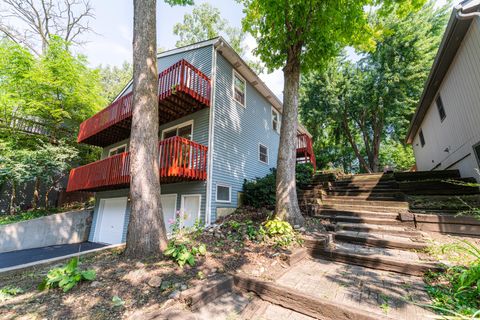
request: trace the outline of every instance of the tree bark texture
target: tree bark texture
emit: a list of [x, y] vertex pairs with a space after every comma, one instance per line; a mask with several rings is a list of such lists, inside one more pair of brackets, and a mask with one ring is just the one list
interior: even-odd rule
[[166, 233], [160, 199], [160, 189], [158, 155], [158, 98], [157, 94], [158, 86], [158, 76], [156, 56], [156, 0], [134, 0], [134, 27], [133, 50], [133, 110], [130, 145], [130, 167], [131, 181], [130, 185], [131, 213], [127, 235], [126, 256], [137, 258], [148, 256], [161, 255], [167, 244]]
[[298, 203], [296, 188], [296, 179], [295, 175], [296, 169], [296, 145], [298, 122], [298, 96], [300, 76], [300, 64], [299, 55], [289, 53], [289, 57], [286, 65], [284, 69], [284, 100], [282, 117], [282, 121], [277, 163], [276, 186], [276, 216], [281, 219], [287, 221], [293, 225], [304, 225], [304, 219], [300, 210]]
[[34, 210], [38, 208], [38, 206], [40, 195], [40, 180], [37, 176], [35, 179], [35, 180], [33, 196], [32, 203], [32, 209], [34, 209]]

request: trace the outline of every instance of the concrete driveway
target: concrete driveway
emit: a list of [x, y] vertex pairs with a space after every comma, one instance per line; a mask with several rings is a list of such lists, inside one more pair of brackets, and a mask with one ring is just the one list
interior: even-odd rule
[[87, 242], [82, 243], [59, 245], [38, 248], [21, 250], [2, 253], [0, 253], [0, 269], [5, 268], [12, 267], [24, 264], [68, 255], [89, 250], [100, 248], [106, 246], [106, 244]]

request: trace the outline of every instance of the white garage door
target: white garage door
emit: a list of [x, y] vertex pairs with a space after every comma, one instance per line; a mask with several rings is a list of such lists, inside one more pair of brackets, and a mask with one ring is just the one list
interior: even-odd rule
[[162, 194], [161, 197], [161, 201], [164, 219], [164, 222], [167, 230], [167, 234], [172, 232], [173, 223], [171, 223], [175, 221], [176, 206], [177, 200], [177, 195], [175, 194]]
[[110, 244], [118, 244], [122, 242], [122, 237], [123, 233], [127, 202], [126, 196], [121, 198], [117, 198], [101, 199], [97, 221], [96, 234], [95, 241]]

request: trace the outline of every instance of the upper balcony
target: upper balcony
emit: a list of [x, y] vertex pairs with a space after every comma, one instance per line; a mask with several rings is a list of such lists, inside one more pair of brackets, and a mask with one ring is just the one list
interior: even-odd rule
[[[161, 183], [170, 183], [184, 181], [201, 181], [206, 180], [207, 174], [207, 146], [202, 145], [181, 137], [177, 136], [159, 141], [159, 161], [160, 179]], [[74, 191], [97, 191], [124, 188], [128, 187], [130, 182], [130, 152], [124, 152], [71, 170], [67, 188], [67, 192]]]
[[[164, 124], [210, 106], [210, 98], [211, 86], [210, 79], [195, 67], [185, 60], [181, 60], [163, 71], [159, 75], [158, 99], [159, 111], [159, 125]], [[132, 91], [116, 100], [109, 106], [85, 121], [81, 123], [77, 140], [80, 143], [84, 143], [97, 146], [104, 147], [127, 138], [130, 136], [131, 123], [132, 117], [133, 98]]]

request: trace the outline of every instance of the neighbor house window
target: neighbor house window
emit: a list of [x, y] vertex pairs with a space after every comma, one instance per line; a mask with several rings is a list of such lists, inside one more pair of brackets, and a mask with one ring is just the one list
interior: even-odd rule
[[265, 145], [259, 144], [259, 161], [264, 163], [268, 164], [268, 149]]
[[223, 202], [230, 203], [231, 201], [231, 188], [230, 186], [222, 185], [217, 185], [216, 196], [216, 201], [219, 202]]
[[233, 74], [233, 96], [234, 100], [241, 104], [243, 106], [245, 106], [246, 86], [246, 82], [238, 73], [234, 71]]
[[420, 142], [422, 147], [424, 147], [425, 143], [425, 139], [423, 133], [422, 129], [421, 131], [420, 129], [419, 136]]
[[272, 116], [271, 114], [272, 120], [272, 128], [275, 132], [279, 133], [280, 131], [280, 119], [279, 112], [272, 107]]
[[436, 100], [436, 103], [440, 118], [441, 122], [442, 121], [446, 118], [446, 114], [444, 109], [444, 105], [442, 99], [440, 95], [439, 94]]
[[125, 152], [126, 152], [126, 144], [125, 144], [118, 146], [111, 149], [110, 148], [108, 155], [109, 157], [115, 155]]

